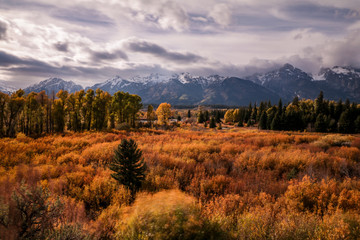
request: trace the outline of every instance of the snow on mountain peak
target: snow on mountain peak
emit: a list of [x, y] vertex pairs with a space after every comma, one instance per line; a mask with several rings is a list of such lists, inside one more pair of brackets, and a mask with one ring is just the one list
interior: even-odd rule
[[332, 71], [337, 74], [349, 75], [350, 74], [355, 74], [360, 76], [360, 73], [349, 67], [344, 67], [336, 66], [331, 69], [331, 71]]
[[121, 76], [117, 75], [116, 76], [105, 81], [104, 83], [100, 84], [101, 85], [105, 85], [110, 84], [112, 88], [113, 87], [114, 87], [120, 84], [124, 81], [128, 81], [124, 79]]
[[151, 73], [150, 75], [146, 76], [135, 76], [129, 79], [129, 81], [140, 83], [154, 83], [167, 82], [171, 78], [170, 76], [157, 73]]
[[322, 81], [326, 80], [325, 73], [318, 73], [320, 74], [312, 75], [313, 80], [316, 81]]
[[0, 81], [0, 92], [2, 92], [8, 94], [15, 92], [17, 89], [9, 84], [9, 82], [5, 81]]

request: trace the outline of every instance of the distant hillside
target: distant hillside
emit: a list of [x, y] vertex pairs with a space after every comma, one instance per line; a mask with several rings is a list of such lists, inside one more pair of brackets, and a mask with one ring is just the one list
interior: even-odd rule
[[24, 89], [25, 93], [36, 92], [40, 92], [45, 90], [46, 94], [51, 95], [54, 91], [55, 95], [58, 91], [62, 90], [65, 90], [71, 93], [78, 91], [79, 91], [84, 88], [80, 85], [78, 85], [71, 81], [66, 81], [60, 78], [50, 78], [30, 86]]

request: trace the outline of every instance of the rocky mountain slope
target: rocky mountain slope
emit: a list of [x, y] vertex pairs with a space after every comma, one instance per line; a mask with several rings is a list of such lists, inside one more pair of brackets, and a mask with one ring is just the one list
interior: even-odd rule
[[[360, 70], [355, 68], [347, 67], [337, 67], [321, 69], [317, 75], [313, 76], [289, 64], [286, 64], [278, 69], [261, 74], [254, 74], [243, 79], [235, 77], [227, 77], [216, 75], [206, 76], [194, 76], [188, 73], [175, 74], [168, 76], [155, 73], [147, 76], [137, 76], [127, 79], [117, 76], [106, 81], [86, 88], [85, 90], [99, 88], [112, 94], [118, 91], [122, 91], [140, 95], [144, 103], [151, 103], [158, 104], [162, 102], [167, 102], [178, 105], [213, 104], [232, 105], [246, 105], [250, 102], [271, 101], [276, 102], [281, 98], [285, 101], [291, 101], [296, 95], [300, 98], [315, 99], [318, 95], [323, 90], [325, 98], [334, 100], [350, 98], [349, 101], [360, 102]], [[24, 89], [26, 93], [33, 91], [38, 92], [45, 90], [49, 95], [53, 92], [57, 92], [61, 89], [71, 92], [79, 91], [82, 87], [71, 81], [66, 81], [59, 78], [50, 78]]]
[[78, 91], [79, 91], [84, 88], [83, 87], [74, 83], [73, 81], [66, 81], [60, 78], [50, 78], [30, 86], [24, 89], [25, 93], [36, 92], [40, 92], [45, 90], [46, 94], [51, 95], [54, 91], [55, 95], [59, 90], [65, 90], [71, 93]]

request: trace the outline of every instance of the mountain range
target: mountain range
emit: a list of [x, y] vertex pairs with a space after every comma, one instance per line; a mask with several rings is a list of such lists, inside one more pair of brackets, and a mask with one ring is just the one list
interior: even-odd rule
[[[140, 95], [144, 103], [149, 103], [158, 104], [162, 102], [167, 102], [178, 105], [218, 104], [227, 105], [247, 105], [251, 102], [269, 101], [276, 102], [281, 98], [285, 101], [290, 101], [297, 95], [299, 98], [314, 99], [318, 96], [320, 91], [323, 91], [325, 98], [333, 100], [344, 99], [348, 98], [351, 101], [360, 102], [360, 69], [349, 67], [342, 67], [336, 66], [332, 68], [322, 68], [317, 75], [311, 75], [289, 64], [286, 64], [278, 69], [261, 74], [256, 74], [242, 78], [234, 77], [227, 77], [216, 75], [206, 76], [194, 76], [188, 73], [176, 74], [169, 76], [154, 73], [144, 77], [137, 76], [127, 79], [117, 76], [101, 83], [85, 88], [85, 90], [99, 88], [112, 94], [118, 91], [122, 91]], [[33, 92], [38, 92], [45, 90], [47, 94], [55, 93], [61, 89], [73, 92], [83, 89], [81, 86], [71, 81], [65, 81], [59, 78], [50, 78], [24, 89], [26, 93]], [[0, 91], [3, 91], [0, 86]]]

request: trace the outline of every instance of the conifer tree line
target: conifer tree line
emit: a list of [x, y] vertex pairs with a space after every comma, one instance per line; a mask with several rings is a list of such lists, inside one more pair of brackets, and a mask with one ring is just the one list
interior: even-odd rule
[[16, 133], [21, 132], [27, 135], [36, 136], [45, 133], [63, 132], [65, 129], [73, 131], [96, 130], [102, 130], [108, 128], [115, 128], [116, 125], [126, 123], [134, 127], [137, 114], [142, 107], [141, 98], [137, 95], [126, 93], [119, 91], [112, 96], [108, 93], [100, 89], [94, 90], [90, 89], [86, 91], [83, 90], [73, 93], [61, 90], [56, 94], [52, 94], [53, 97], [48, 96], [44, 91], [37, 93], [32, 92], [26, 95], [21, 89], [10, 95], [0, 92], [0, 137], [14, 137]]
[[300, 100], [296, 96], [293, 101], [287, 104], [283, 104], [282, 100], [280, 99], [277, 105], [272, 105], [271, 102], [260, 102], [259, 106], [250, 103], [248, 107], [227, 110], [224, 117], [224, 122], [238, 124], [238, 126], [251, 126], [257, 124], [259, 129], [278, 130], [290, 130], [295, 131], [308, 129], [312, 131], [323, 132], [358, 133], [360, 133], [360, 104], [352, 103], [348, 100], [343, 103], [341, 99], [337, 102], [324, 99], [323, 92], [320, 92], [319, 96], [314, 100]]

